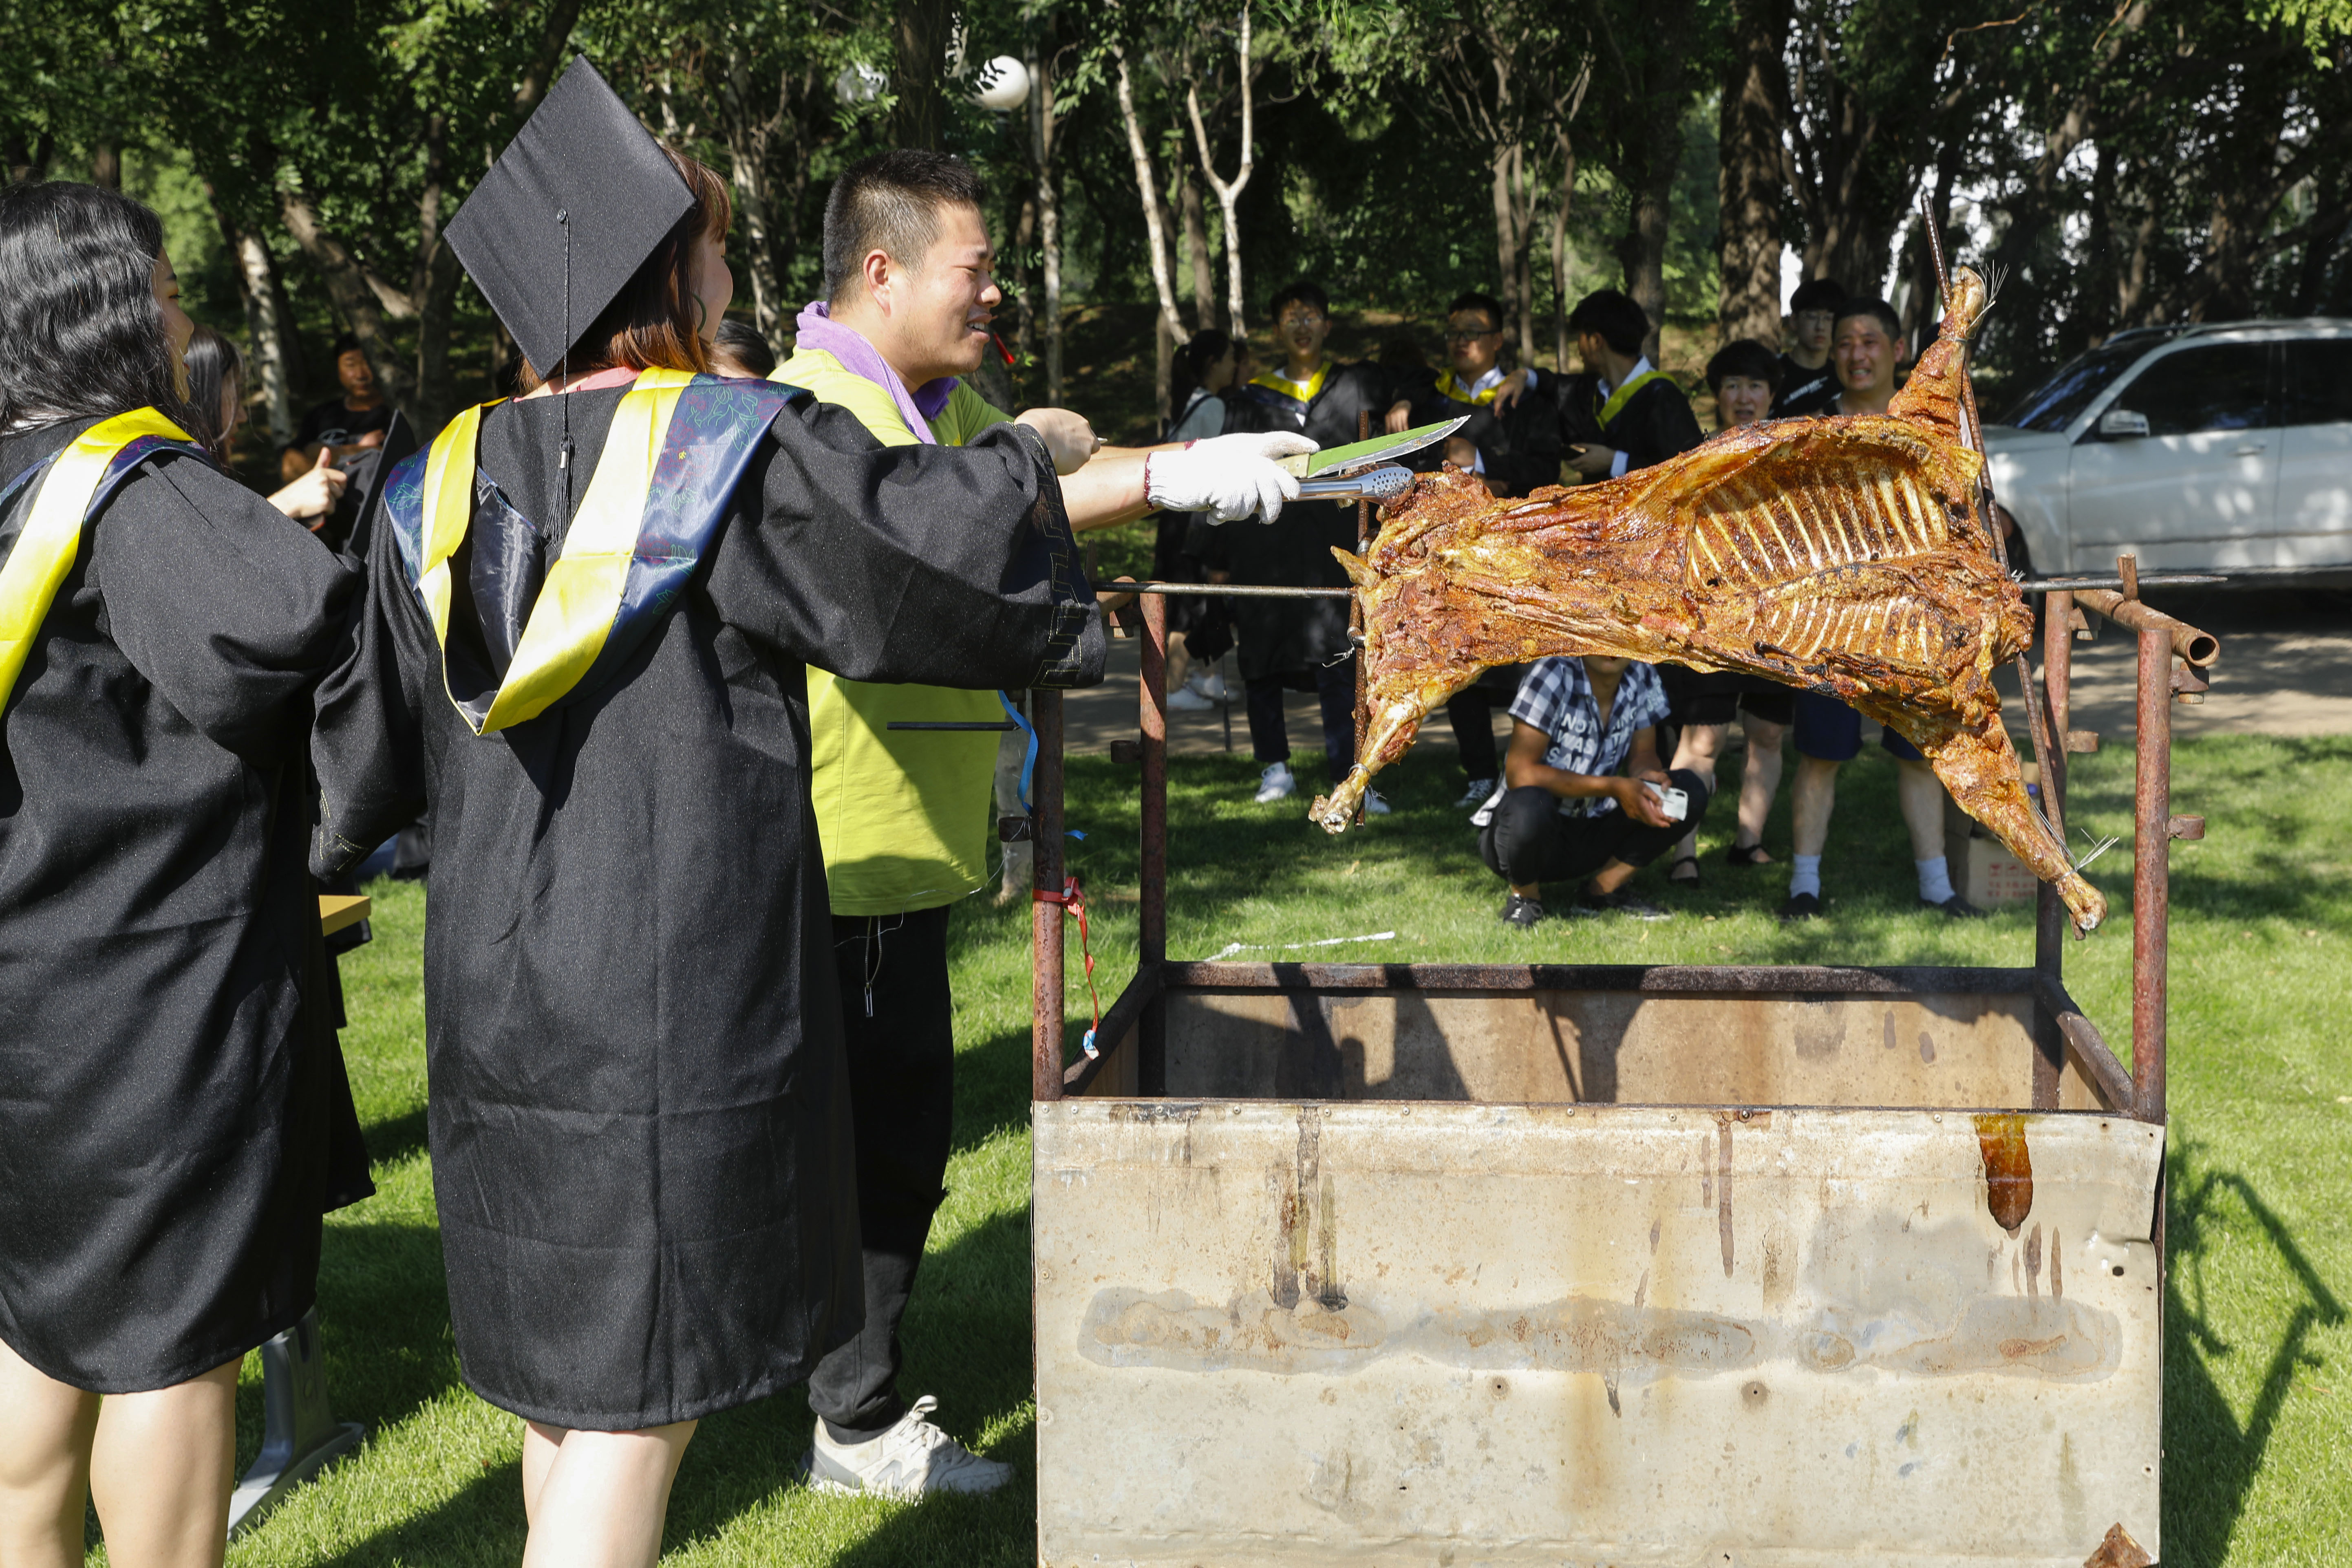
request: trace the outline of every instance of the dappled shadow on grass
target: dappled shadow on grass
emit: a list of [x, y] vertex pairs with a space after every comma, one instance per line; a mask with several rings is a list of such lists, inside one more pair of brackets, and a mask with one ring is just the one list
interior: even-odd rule
[[[2325, 1364], [2305, 1347], [2315, 1329], [2343, 1323], [2345, 1310], [2293, 1235], [2246, 1179], [2234, 1172], [2205, 1168], [2202, 1145], [2181, 1138], [2169, 1152], [2166, 1180], [2167, 1255], [2164, 1450], [2168, 1455], [2163, 1498], [2166, 1561], [2199, 1564], [2222, 1563], [2296, 1378]], [[2260, 1228], [2301, 1298], [2259, 1344], [2232, 1344], [2213, 1327], [2207, 1310], [2202, 1260], [2233, 1217], [2226, 1212], [2231, 1201]], [[2266, 1357], [2262, 1381], [2244, 1422], [2239, 1422], [2214, 1373], [2212, 1363], [2243, 1353]]]
[[443, 1568], [467, 1564], [500, 1565], [520, 1563], [529, 1531], [522, 1505], [520, 1462], [507, 1461], [490, 1466], [450, 1498], [320, 1562], [322, 1568]]
[[427, 1117], [424, 1105], [364, 1123], [362, 1137], [371, 1163], [378, 1172], [425, 1149], [427, 1142]]

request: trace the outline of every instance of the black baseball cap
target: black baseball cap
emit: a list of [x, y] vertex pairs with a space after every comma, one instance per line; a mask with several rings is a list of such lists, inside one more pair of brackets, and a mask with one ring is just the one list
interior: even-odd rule
[[446, 232], [451, 247], [530, 361], [543, 375], [551, 373], [693, 207], [693, 196], [666, 153], [584, 57], [578, 57], [452, 219]]

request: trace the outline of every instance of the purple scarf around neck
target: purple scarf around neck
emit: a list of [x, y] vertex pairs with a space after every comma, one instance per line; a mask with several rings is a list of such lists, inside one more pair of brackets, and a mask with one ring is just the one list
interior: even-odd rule
[[866, 338], [857, 331], [831, 320], [826, 302], [821, 300], [810, 302], [798, 316], [795, 348], [832, 354], [845, 369], [887, 390], [912, 433], [924, 444], [937, 444], [929, 425], [944, 409], [958, 381], [951, 377], [936, 378], [909, 394], [900, 378]]

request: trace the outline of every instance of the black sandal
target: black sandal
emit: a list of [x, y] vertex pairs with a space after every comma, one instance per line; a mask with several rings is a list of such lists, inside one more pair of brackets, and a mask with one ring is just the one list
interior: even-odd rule
[[[1667, 881], [1672, 885], [1684, 888], [1697, 888], [1701, 880], [1697, 858], [1695, 855], [1685, 855], [1672, 862], [1666, 875]], [[1676, 875], [1685, 864], [1692, 868], [1692, 874], [1686, 878]]]
[[1759, 842], [1748, 846], [1727, 845], [1723, 854], [1727, 863], [1735, 867], [1751, 867], [1774, 864]]

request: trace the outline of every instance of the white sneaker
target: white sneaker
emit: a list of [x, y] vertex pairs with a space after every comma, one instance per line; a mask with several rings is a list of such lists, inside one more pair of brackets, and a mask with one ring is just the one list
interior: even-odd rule
[[1254, 796], [1256, 804], [1271, 804], [1295, 795], [1297, 788], [1296, 780], [1286, 763], [1276, 763], [1263, 769], [1261, 784]]
[[1167, 703], [1170, 710], [1177, 711], [1196, 712], [1214, 710], [1220, 704], [1188, 685], [1180, 688], [1168, 695]]
[[1367, 787], [1362, 797], [1362, 809], [1367, 816], [1378, 816], [1391, 814], [1391, 807], [1377, 791]]
[[932, 1492], [986, 1493], [1001, 1488], [1013, 1477], [1012, 1466], [975, 1456], [929, 1421], [938, 1401], [928, 1395], [919, 1398], [896, 1426], [879, 1436], [851, 1446], [835, 1442], [823, 1420], [817, 1421], [813, 1446], [803, 1464], [814, 1489], [837, 1495], [876, 1495], [913, 1500]]
[[1454, 803], [1455, 809], [1473, 809], [1482, 805], [1494, 792], [1496, 781], [1494, 777], [1470, 780], [1463, 795]]
[[1214, 669], [1203, 671], [1197, 668], [1188, 674], [1185, 687], [1213, 703], [1223, 703], [1229, 700], [1229, 690], [1220, 673]]

